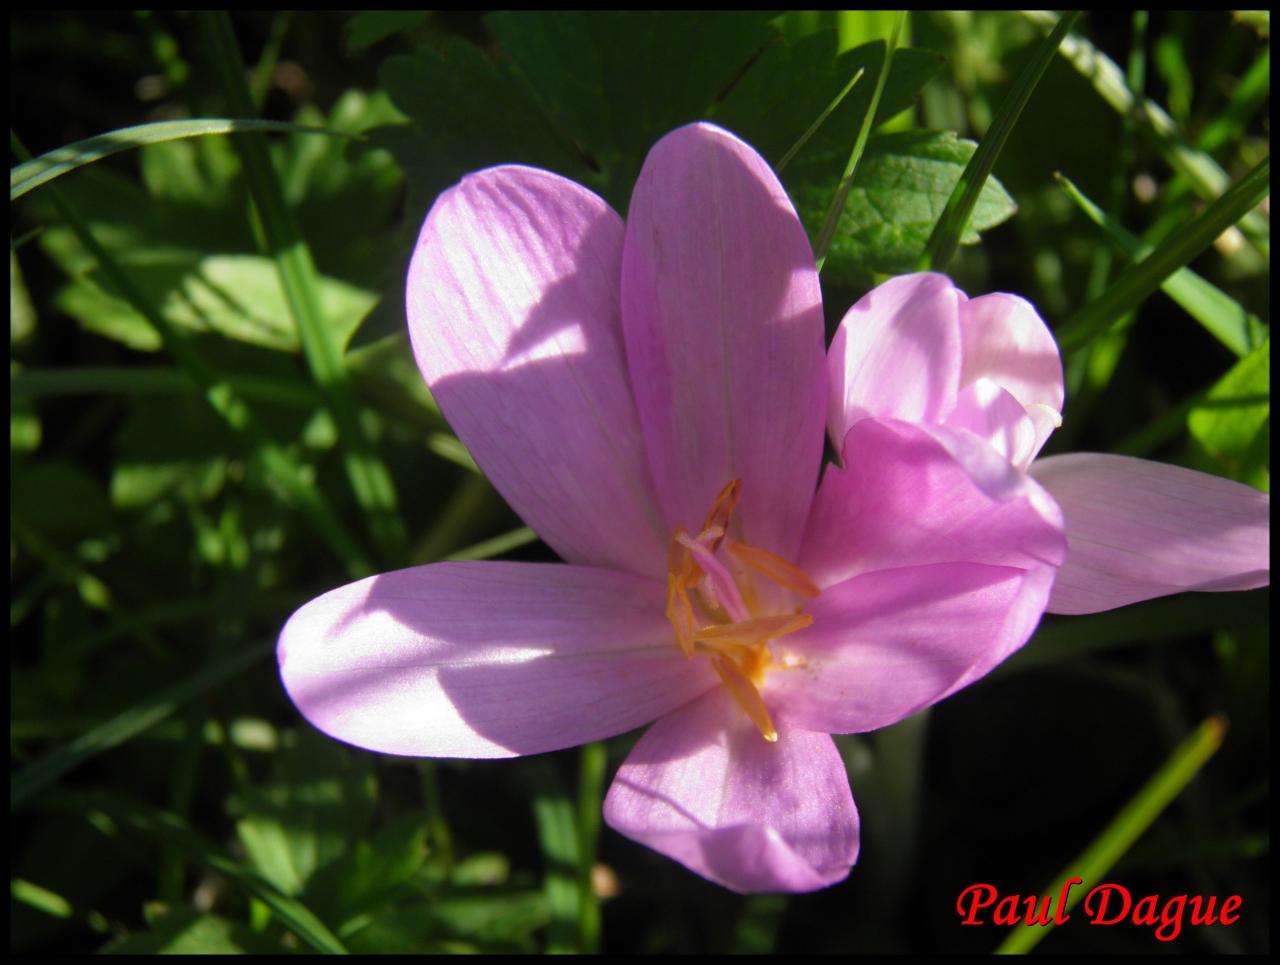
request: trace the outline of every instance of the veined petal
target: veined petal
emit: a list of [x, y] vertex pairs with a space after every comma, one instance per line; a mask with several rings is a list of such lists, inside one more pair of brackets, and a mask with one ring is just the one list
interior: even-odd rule
[[1058, 500], [1064, 514], [1069, 551], [1053, 591], [1049, 612], [1072, 614], [1099, 612], [1142, 600], [1185, 591], [1214, 591], [1251, 589], [1269, 584], [1269, 496], [1240, 483], [1174, 466], [1116, 455], [1077, 453], [1037, 460], [1030, 472]]
[[540, 753], [604, 738], [635, 728], [693, 699], [717, 682], [706, 662], [685, 660], [662, 611], [666, 592], [660, 583], [617, 571], [553, 564], [462, 562], [405, 569], [355, 582], [310, 601], [293, 615], [280, 635], [278, 654], [282, 679], [294, 703], [316, 727], [339, 740], [384, 753], [417, 756], [492, 758]]
[[812, 891], [845, 879], [858, 854], [858, 819], [843, 763], [829, 735], [792, 728], [775, 743], [767, 742], [720, 687], [697, 701], [657, 721], [638, 742], [620, 768], [604, 803], [605, 820], [617, 831], [684, 864], [693, 872], [740, 893]]
[[826, 391], [821, 294], [810, 246], [796, 213], [771, 168], [754, 150], [724, 130], [702, 123], [679, 128], [657, 143], [647, 157], [631, 200], [623, 259], [622, 300], [627, 356], [653, 479], [670, 529], [682, 526], [695, 533], [707, 509], [727, 480], [742, 479], [740, 515], [746, 530], [733, 536], [787, 558], [793, 558], [819, 470]]
[[985, 377], [1003, 387], [1025, 408], [1036, 430], [1036, 439], [1028, 459], [1033, 458], [1059, 423], [1064, 399], [1063, 371], [1058, 347], [1050, 331], [1032, 305], [1022, 298], [1007, 293], [993, 293], [962, 302], [960, 310], [960, 328], [963, 356], [960, 384], [964, 388]]
[[798, 565], [820, 586], [827, 587], [865, 572], [937, 563], [979, 563], [1028, 570], [1058, 566], [1066, 554], [1060, 511], [1045, 491], [972, 434], [943, 427], [915, 425], [894, 420], [863, 419], [848, 432], [843, 445], [844, 468], [828, 466], [813, 505]]
[[626, 367], [621, 333], [619, 293], [623, 227], [618, 215], [586, 188], [548, 172], [522, 167], [499, 167], [472, 174], [439, 197], [424, 224], [410, 269], [407, 293], [409, 328], [417, 363], [440, 408], [488, 478], [517, 513], [564, 559], [652, 575], [662, 572], [668, 531], [657, 511]]
[[940, 564], [866, 573], [827, 589], [808, 607], [814, 622], [809, 628], [774, 644], [775, 666], [766, 677], [765, 701], [774, 710], [781, 741], [795, 727], [834, 733], [864, 732], [887, 726], [923, 709], [994, 667], [1027, 640], [1041, 617], [1052, 580], [1052, 569], [1033, 571], [975, 564]]
[[828, 351], [829, 382], [828, 427], [833, 445], [839, 450], [851, 425], [867, 416], [930, 422], [940, 422], [953, 408], [959, 386], [962, 359], [959, 324], [960, 307], [966, 298], [946, 276], [934, 273], [918, 273], [891, 278], [862, 297], [844, 316]]

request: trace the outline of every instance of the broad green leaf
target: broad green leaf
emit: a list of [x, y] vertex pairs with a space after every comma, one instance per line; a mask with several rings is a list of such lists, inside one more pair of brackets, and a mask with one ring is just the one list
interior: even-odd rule
[[315, 871], [337, 860], [366, 835], [373, 802], [374, 788], [369, 755], [349, 753], [347, 749], [307, 729], [291, 747], [275, 757], [272, 780], [267, 785], [248, 788], [237, 796], [233, 805], [240, 814], [236, 827], [248, 858], [256, 870], [285, 895], [299, 895]]
[[[167, 319], [176, 326], [194, 332], [214, 332], [242, 342], [282, 351], [299, 351], [300, 344], [277, 269], [271, 259], [256, 255], [209, 255], [190, 265], [187, 261], [125, 264], [137, 285], [149, 295]], [[86, 276], [66, 287], [55, 301], [60, 309], [77, 318], [86, 329], [143, 351], [158, 351], [162, 340], [147, 320], [97, 276]], [[336, 279], [321, 277], [317, 286], [324, 318], [332, 337], [341, 344], [346, 343], [377, 300], [377, 295]]]
[[175, 909], [159, 916], [147, 931], [136, 933], [110, 943], [99, 951], [111, 955], [197, 954], [243, 954], [249, 952], [265, 954], [280, 953], [283, 949], [263, 936], [256, 934], [246, 925], [215, 915]]
[[609, 170], [626, 160], [612, 182], [616, 188], [635, 179], [631, 167], [660, 136], [681, 125], [699, 119], [761, 47], [778, 35], [767, 25], [767, 12], [717, 11], [588, 11], [533, 12], [496, 12], [486, 19], [505, 53], [563, 133], [584, 146], [598, 164]]
[[359, 54], [374, 44], [395, 34], [416, 26], [427, 18], [428, 14], [422, 11], [405, 11], [361, 11], [353, 14], [347, 24], [347, 48], [350, 53]]
[[[824, 271], [835, 280], [856, 280], [860, 272], [902, 273], [912, 271], [975, 145], [950, 132], [910, 131], [871, 139], [839, 221]], [[994, 177], [985, 186], [961, 242], [971, 245], [979, 240], [978, 232], [994, 227], [1014, 214], [1017, 206]], [[806, 183], [794, 190], [794, 200], [811, 237], [818, 231], [831, 196], [832, 186]]]
[[[775, 164], [859, 69], [867, 72], [798, 155], [784, 180], [789, 185], [821, 175], [837, 179], [869, 104], [883, 56], [884, 40], [865, 44], [837, 56], [835, 31], [824, 31], [791, 43], [782, 40], [769, 45], [742, 78], [708, 116], [739, 135]], [[896, 50], [877, 112], [877, 124], [911, 106], [924, 86], [945, 63], [938, 53], [906, 47]], [[810, 154], [819, 157], [818, 165], [804, 166]]]
[[114, 527], [113, 512], [100, 482], [78, 464], [60, 459], [39, 462], [20, 467], [11, 474], [11, 511], [25, 526], [53, 544], [69, 551], [85, 538], [102, 536]]
[[1270, 344], [1268, 340], [1235, 365], [1211, 389], [1204, 400], [1191, 411], [1187, 423], [1191, 434], [1203, 448], [1232, 478], [1269, 491], [1269, 390]]
[[322, 128], [308, 128], [285, 122], [245, 119], [223, 119], [219, 118], [159, 122], [118, 129], [50, 151], [11, 169], [11, 201], [48, 182], [77, 168], [122, 151], [171, 140], [242, 131], [304, 131], [311, 134], [342, 135]]
[[554, 129], [532, 94], [510, 71], [494, 65], [475, 45], [453, 37], [439, 51], [423, 48], [410, 55], [393, 56], [383, 63], [378, 77], [397, 108], [411, 120], [411, 126], [382, 128], [370, 136], [373, 144], [390, 149], [418, 192], [410, 207], [424, 213], [434, 195], [470, 171], [500, 163], [520, 163], [552, 169], [580, 181], [591, 173], [572, 148]]

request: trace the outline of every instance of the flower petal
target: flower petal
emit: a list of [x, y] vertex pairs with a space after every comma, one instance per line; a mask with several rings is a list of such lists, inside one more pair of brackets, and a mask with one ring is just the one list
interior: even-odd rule
[[665, 588], [659, 583], [616, 571], [554, 564], [445, 563], [402, 570], [362, 580], [324, 594], [296, 611], [281, 633], [278, 651], [282, 681], [297, 706], [317, 728], [340, 740], [375, 751], [400, 755], [487, 758], [537, 753], [580, 744], [630, 730], [693, 699], [717, 680], [704, 661], [688, 662], [681, 654], [664, 615]]
[[741, 516], [744, 540], [786, 557], [793, 557], [819, 471], [826, 392], [820, 287], [807, 237], [783, 189], [768, 165], [750, 146], [710, 124], [693, 124], [666, 135], [649, 153], [631, 200], [623, 259], [622, 302], [628, 361], [653, 477], [668, 524], [696, 531], [721, 488], [731, 479], [742, 479]]
[[1012, 294], [992, 293], [964, 302], [960, 309], [960, 330], [963, 349], [963, 362], [960, 380], [962, 388], [984, 378], [990, 379], [1005, 389], [1024, 407], [1036, 428], [1036, 440], [1028, 460], [1038, 452], [1053, 430], [1059, 425], [1064, 396], [1063, 370], [1058, 346], [1047, 326], [1029, 302]]
[[950, 427], [967, 429], [986, 441], [1019, 470], [1025, 470], [1044, 441], [1038, 437], [1037, 428], [1025, 409], [1012, 394], [990, 379], [983, 377], [965, 387], [959, 392], [956, 406], [947, 418], [946, 423]]
[[1031, 569], [1058, 566], [1066, 552], [1059, 511], [1047, 493], [971, 433], [939, 427], [926, 427], [893, 420], [863, 419], [848, 432], [843, 447], [844, 468], [828, 466], [814, 503], [798, 565], [822, 588], [863, 572], [936, 563], [975, 563]]
[[1251, 589], [1269, 584], [1269, 496], [1240, 483], [1182, 468], [1128, 457], [1093, 453], [1078, 453], [1037, 460], [1030, 471], [1058, 501], [1064, 514], [1069, 551], [1058, 578], [1049, 607], [1050, 612], [1072, 614], [1097, 612], [1160, 596], [1192, 590], [1211, 591]]
[[843, 762], [829, 735], [792, 729], [770, 744], [720, 687], [699, 700], [657, 721], [641, 738], [619, 770], [604, 803], [605, 821], [618, 832], [679, 862], [698, 874], [737, 892], [812, 891], [845, 879], [858, 853], [858, 819]]
[[867, 293], [844, 316], [828, 351], [829, 393], [828, 426], [833, 445], [839, 450], [850, 427], [860, 419], [869, 416], [931, 422], [941, 421], [955, 405], [961, 369], [959, 311], [965, 297], [947, 277], [933, 272], [896, 276]]
[[1053, 569], [1028, 570], [973, 564], [940, 564], [866, 573], [827, 589], [807, 608], [814, 621], [810, 628], [772, 644], [780, 667], [768, 672], [764, 696], [782, 736], [792, 727], [836, 733], [864, 732], [887, 726], [930, 705], [986, 672], [1026, 642], [1038, 623], [1052, 584]]
[[668, 531], [656, 508], [626, 369], [620, 323], [619, 290], [623, 228], [619, 217], [598, 197], [573, 182], [541, 170], [503, 166], [475, 173], [439, 197], [425, 221], [409, 272], [407, 306], [410, 333], [418, 365], [439, 406], [484, 473], [513, 508], [564, 559], [655, 575], [663, 572]]

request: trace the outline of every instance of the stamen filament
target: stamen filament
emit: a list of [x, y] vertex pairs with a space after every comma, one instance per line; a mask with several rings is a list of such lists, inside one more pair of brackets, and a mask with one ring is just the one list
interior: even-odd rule
[[727, 546], [727, 550], [730, 556], [787, 589], [805, 596], [817, 597], [821, 591], [801, 569], [783, 558], [756, 546], [730, 539]]
[[735, 701], [742, 709], [767, 741], [774, 742], [778, 741], [778, 734], [756, 686], [743, 672], [733, 660], [719, 654], [711, 655], [711, 663]]

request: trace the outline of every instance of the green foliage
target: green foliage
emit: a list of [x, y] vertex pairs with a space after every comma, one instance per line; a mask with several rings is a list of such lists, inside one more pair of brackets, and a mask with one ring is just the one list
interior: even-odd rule
[[[865, 272], [900, 273], [910, 271], [923, 254], [929, 235], [976, 145], [950, 132], [911, 131], [871, 139], [840, 220], [825, 270], [836, 280], [856, 281]], [[978, 232], [998, 225], [1013, 215], [1017, 206], [999, 183], [992, 178], [985, 186], [962, 241], [974, 245], [979, 239]], [[795, 190], [796, 203], [803, 222], [815, 234], [825, 213], [830, 191], [820, 183], [804, 184]]]
[[[1243, 893], [1247, 908], [1265, 906], [1267, 700], [1268, 593], [1181, 596], [1081, 618], [1046, 617], [1034, 640], [986, 682], [887, 733], [839, 740], [863, 815], [863, 855], [849, 882], [817, 895], [739, 898], [602, 828], [600, 800], [632, 737], [523, 762], [416, 762], [353, 750], [313, 731], [282, 694], [272, 652], [282, 623], [299, 604], [372, 568], [375, 544], [393, 566], [447, 559], [554, 559], [485, 481], [424, 388], [404, 330], [404, 276], [422, 218], [439, 192], [476, 168], [508, 163], [539, 165], [585, 184], [623, 213], [647, 150], [673, 127], [702, 118], [731, 129], [776, 165], [861, 70], [863, 75], [779, 173], [815, 241], [861, 129], [870, 130], [821, 275], [829, 324], [883, 275], [915, 269], [961, 175], [1054, 22], [1048, 15], [964, 10], [912, 14], [868, 120], [894, 12], [365, 12], [236, 14], [230, 43], [258, 62], [215, 72], [205, 14], [25, 14], [11, 21], [15, 132], [44, 159], [26, 163], [17, 137], [11, 187], [41, 185], [14, 202], [11, 252], [11, 950], [17, 953], [529, 953], [538, 951], [828, 953], [991, 950], [1003, 935], [954, 926], [955, 891], [978, 879], [1030, 894], [1097, 834], [1206, 714], [1232, 721], [1216, 760], [1109, 873], [1138, 889]], [[971, 296], [999, 288], [1029, 297], [1069, 347], [1067, 420], [1049, 446], [1140, 454], [1269, 487], [1269, 213], [1269, 15], [1185, 12], [1151, 15], [1146, 46], [1126, 14], [1082, 17], [1045, 71], [982, 190], [950, 270]], [[1113, 929], [1062, 929], [1044, 938], [1060, 954], [1154, 949]], [[1240, 927], [1185, 935], [1187, 951], [1261, 951], [1269, 945], [1261, 916]], [[255, 150], [216, 132], [250, 112], [268, 117]], [[379, 512], [404, 528], [404, 544], [372, 522]]]

